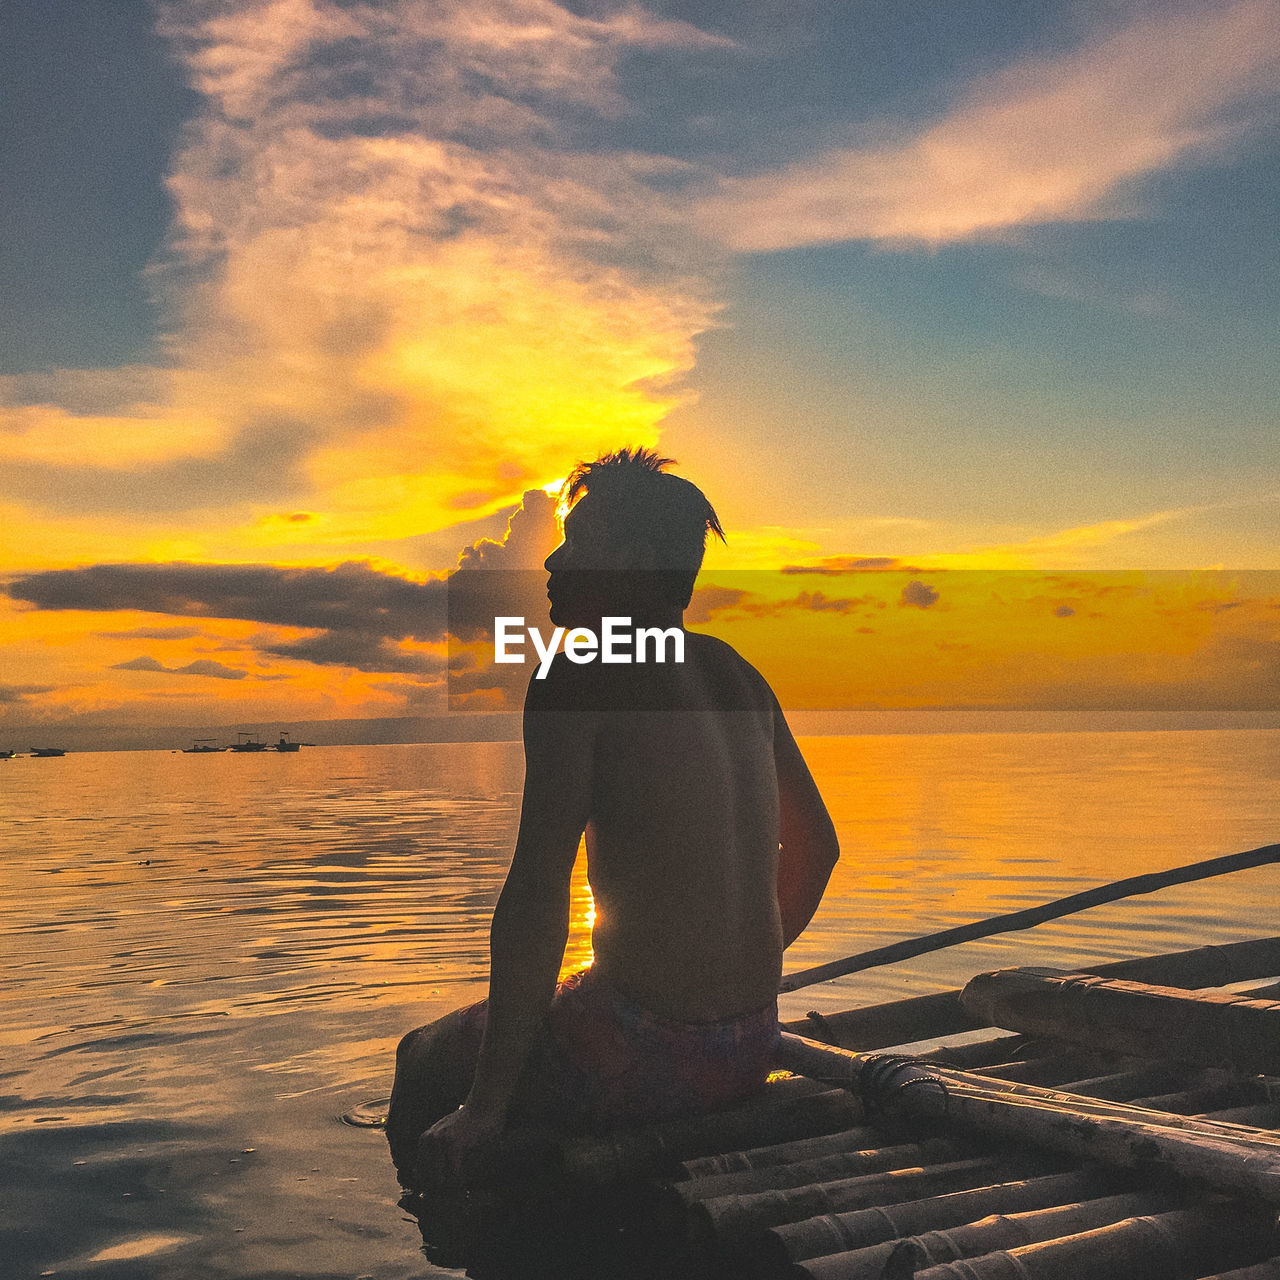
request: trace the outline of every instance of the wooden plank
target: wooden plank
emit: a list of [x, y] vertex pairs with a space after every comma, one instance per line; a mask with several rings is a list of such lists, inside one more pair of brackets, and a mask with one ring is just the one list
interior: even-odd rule
[[887, 1274], [912, 1275], [941, 1264], [1089, 1231], [1132, 1217], [1170, 1211], [1179, 1205], [1180, 1196], [1167, 1190], [1146, 1190], [1011, 1214], [995, 1214], [949, 1229], [939, 1229], [865, 1248], [809, 1260], [798, 1265], [797, 1271], [813, 1280], [881, 1280]]
[[1227, 1194], [1250, 1196], [1280, 1206], [1280, 1139], [1276, 1134], [1213, 1121], [1173, 1115], [1022, 1085], [997, 1082], [946, 1068], [930, 1068], [890, 1055], [858, 1054], [785, 1035], [782, 1049], [796, 1070], [834, 1081], [844, 1072], [848, 1087], [857, 1088], [888, 1113], [936, 1123], [951, 1123], [995, 1139], [1045, 1148], [1082, 1159], [1094, 1159], [1120, 1167], [1159, 1171], [1191, 1179]]
[[932, 1230], [960, 1226], [992, 1213], [1009, 1213], [1051, 1207], [1120, 1190], [1116, 1176], [1097, 1169], [1053, 1174], [996, 1183], [919, 1199], [836, 1213], [828, 1213], [767, 1228], [756, 1247], [771, 1260], [770, 1270], [780, 1270], [786, 1264], [829, 1254], [850, 1251]]
[[[953, 990], [782, 1023], [785, 1030], [849, 1049], [871, 1050], [980, 1029], [986, 1024], [959, 1005], [960, 990]], [[1280, 936], [1080, 967], [1077, 972], [1155, 983], [1185, 989], [1214, 987], [1280, 975]]]
[[987, 1185], [994, 1179], [1006, 1180], [1046, 1173], [1045, 1159], [1027, 1155], [981, 1157], [925, 1167], [913, 1167], [783, 1190], [770, 1190], [747, 1195], [732, 1195], [696, 1203], [690, 1208], [689, 1223], [692, 1235], [707, 1244], [734, 1245], [768, 1227], [825, 1213], [837, 1213]]
[[1221, 1203], [1138, 1217], [1061, 1238], [935, 1266], [915, 1273], [915, 1280], [1080, 1280], [1122, 1277], [1126, 1280], [1170, 1280], [1201, 1275], [1205, 1266], [1255, 1260], [1275, 1245], [1274, 1215], [1255, 1206]]
[[1177, 988], [1061, 970], [1035, 967], [1000, 970], [975, 976], [960, 994], [963, 1007], [978, 1020], [1024, 1034], [1045, 1035], [1112, 1052], [1222, 1068], [1242, 1074], [1280, 1074], [1280, 1002], [1221, 992], [1188, 992]]

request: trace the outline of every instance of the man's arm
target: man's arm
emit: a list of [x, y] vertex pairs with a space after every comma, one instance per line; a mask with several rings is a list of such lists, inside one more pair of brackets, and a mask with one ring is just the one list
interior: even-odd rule
[[525, 779], [519, 830], [513, 859], [492, 918], [490, 937], [491, 962], [488, 1016], [472, 1088], [462, 1109], [439, 1122], [423, 1136], [419, 1164], [443, 1163], [460, 1172], [468, 1152], [504, 1127], [518, 1080], [550, 1007], [568, 935], [571, 877], [579, 842], [589, 816], [594, 720], [589, 714], [564, 709], [554, 677], [544, 682], [531, 680], [524, 710]]
[[840, 854], [835, 828], [820, 793], [775, 699], [774, 704], [774, 755], [780, 807], [780, 847], [777, 891], [785, 949], [805, 929], [816, 910]]
[[579, 843], [589, 815], [593, 731], [589, 716], [557, 707], [548, 682], [531, 681], [523, 718], [526, 768], [520, 825], [513, 859], [493, 916], [490, 938], [491, 962], [488, 1021], [473, 1086], [466, 1103], [504, 1123], [515, 1085], [536, 1035], [549, 1010], [568, 935], [571, 875]]

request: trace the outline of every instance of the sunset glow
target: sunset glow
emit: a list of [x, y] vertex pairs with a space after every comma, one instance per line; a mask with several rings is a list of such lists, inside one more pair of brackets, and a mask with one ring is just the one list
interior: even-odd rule
[[513, 711], [512, 690], [472, 679], [461, 702], [445, 697], [449, 664], [481, 660], [447, 639], [439, 591], [458, 564], [535, 572], [558, 538], [554, 498], [574, 462], [625, 444], [657, 447], [708, 492], [730, 536], [709, 552], [699, 621], [742, 648], [794, 708], [989, 707], [1280, 711], [1280, 483], [1276, 478], [1274, 85], [1280, 61], [1277, 0], [1032, 11], [975, 0], [926, 40], [908, 14], [808, 5], [780, 30], [768, 7], [561, 5], [552, 0], [399, 0], [365, 7], [331, 0], [166, 0], [139, 13], [132, 63], [111, 44], [97, 80], [40, 61], [49, 31], [5, 55], [32, 103], [68, 99], [8, 166], [24, 198], [10, 236], [12, 286], [0, 363], [0, 524], [4, 529], [0, 749], [36, 733], [110, 747], [129, 726], [226, 726]]

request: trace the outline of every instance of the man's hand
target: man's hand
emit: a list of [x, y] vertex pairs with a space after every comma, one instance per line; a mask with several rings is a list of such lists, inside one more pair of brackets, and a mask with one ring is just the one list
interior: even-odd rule
[[482, 1172], [498, 1142], [503, 1126], [501, 1117], [465, 1105], [437, 1122], [420, 1137], [414, 1171], [415, 1187], [421, 1191], [456, 1190], [472, 1181]]

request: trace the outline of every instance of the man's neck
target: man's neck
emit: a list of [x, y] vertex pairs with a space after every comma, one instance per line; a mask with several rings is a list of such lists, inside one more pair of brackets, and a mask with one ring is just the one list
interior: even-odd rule
[[683, 610], [675, 607], [667, 609], [656, 608], [636, 609], [621, 616], [631, 616], [632, 626], [636, 628], [642, 627], [668, 629], [673, 628], [684, 629]]

